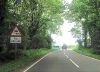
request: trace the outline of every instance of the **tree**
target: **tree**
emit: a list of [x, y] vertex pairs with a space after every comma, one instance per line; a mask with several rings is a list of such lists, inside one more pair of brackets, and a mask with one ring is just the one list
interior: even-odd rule
[[7, 21], [11, 22], [12, 21], [18, 22], [16, 23], [21, 26], [21, 28], [24, 32], [25, 33], [24, 40], [25, 47], [29, 46], [26, 44], [29, 44], [34, 36], [38, 34], [41, 35], [50, 35], [52, 33], [57, 33], [59, 28], [59, 27], [63, 22], [62, 16], [64, 8], [63, 3], [61, 0], [49, 0], [51, 1], [47, 0], [18, 0], [14, 1], [12, 0], [8, 0], [8, 12]]
[[5, 23], [6, 12], [7, 8], [7, 0], [0, 0], [0, 53], [4, 47], [5, 49], [4, 45], [5, 47], [4, 43], [5, 45], [5, 39], [6, 41], [5, 37], [7, 26]]
[[32, 38], [32, 40], [30, 46], [30, 47], [35, 49], [40, 48], [51, 48], [52, 42], [52, 40], [50, 36], [45, 36], [38, 34], [36, 35]]
[[[100, 37], [99, 39], [100, 33], [100, 24], [99, 26], [100, 21], [99, 17], [100, 15], [99, 10], [100, 6], [99, 5], [100, 1], [98, 0], [73, 0], [73, 2], [72, 3], [68, 5], [68, 11], [65, 13], [67, 13], [66, 17], [70, 20], [72, 21], [79, 22], [82, 24], [83, 36], [85, 44], [86, 45], [87, 45], [86, 42], [88, 37], [88, 33], [91, 40], [91, 47], [95, 49], [100, 49]], [[83, 20], [84, 18], [84, 22]]]
[[[14, 56], [15, 55], [11, 52], [15, 50], [10, 50], [15, 48], [11, 47], [14, 44], [10, 44], [9, 41], [9, 37], [10, 31], [15, 24], [19, 26], [19, 27], [23, 32], [24, 33], [23, 42], [24, 50], [29, 49], [31, 45], [34, 40], [37, 42], [38, 40], [38, 45], [36, 44], [35, 43], [36, 47], [33, 46], [32, 48], [39, 48], [43, 47], [50, 48], [52, 44], [51, 33], [57, 33], [59, 28], [62, 23], [63, 25], [63, 19], [62, 17], [64, 8], [63, 1], [61, 0], [0, 0], [0, 48], [1, 50], [1, 48], [4, 49], [5, 45], [6, 47], [6, 52], [5, 50], [4, 55], [10, 57]], [[1, 47], [1, 44], [3, 46]], [[2, 54], [1, 56], [3, 56]]]
[[76, 23], [78, 24], [75, 24], [73, 28], [70, 30], [74, 38], [76, 38], [79, 45], [80, 47], [84, 46], [82, 45], [84, 38], [83, 40], [82, 31], [82, 25], [80, 23]]

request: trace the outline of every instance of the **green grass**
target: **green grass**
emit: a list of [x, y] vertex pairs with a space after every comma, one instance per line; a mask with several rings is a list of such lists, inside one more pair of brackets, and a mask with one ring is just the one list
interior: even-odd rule
[[14, 71], [14, 70], [19, 68], [31, 62], [37, 58], [39, 58], [53, 50], [49, 49], [41, 48], [43, 49], [38, 49], [32, 50], [32, 49], [25, 51], [23, 51], [23, 54], [26, 55], [21, 57], [21, 58], [15, 60], [8, 63], [3, 63], [5, 64], [0, 65], [0, 72], [9, 72]]
[[93, 53], [93, 49], [84, 48], [80, 48], [76, 47], [72, 49], [74, 50], [74, 51], [81, 54], [91, 57], [95, 58], [100, 60], [100, 55], [97, 55]]
[[50, 50], [51, 49], [47, 49], [43, 48], [44, 49], [40, 49], [30, 50], [24, 51], [24, 53], [27, 57], [31, 58], [40, 56], [45, 54], [49, 52]]

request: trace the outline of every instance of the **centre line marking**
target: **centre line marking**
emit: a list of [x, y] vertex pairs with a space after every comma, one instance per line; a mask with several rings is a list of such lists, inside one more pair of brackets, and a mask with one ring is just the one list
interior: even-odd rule
[[64, 54], [67, 58], [69, 58], [68, 55], [66, 55], [65, 51]]
[[68, 58], [69, 58], [66, 54], [65, 56]]
[[72, 59], [69, 59], [78, 69], [79, 67]]

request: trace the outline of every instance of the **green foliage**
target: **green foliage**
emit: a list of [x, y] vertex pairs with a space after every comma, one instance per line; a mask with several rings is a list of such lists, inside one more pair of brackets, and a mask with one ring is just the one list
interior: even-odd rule
[[98, 59], [100, 59], [100, 55], [94, 54], [94, 49], [89, 48], [91, 49], [85, 48], [74, 47], [76, 48], [72, 49], [76, 52], [77, 52], [84, 55]]
[[[61, 0], [1, 0], [2, 3], [0, 3], [0, 40], [0, 44], [2, 44], [4, 40], [2, 40], [3, 38], [2, 39], [1, 35], [6, 35], [3, 33], [7, 32], [5, 33], [9, 34], [8, 30], [8, 28], [9, 30], [12, 25], [12, 21], [13, 23], [17, 23], [21, 28], [21, 29], [24, 33], [24, 39], [23, 37], [24, 44], [23, 42], [25, 50], [28, 46], [29, 46], [30, 42], [34, 36], [34, 35], [39, 34], [47, 35], [52, 33], [56, 33], [60, 32], [58, 30], [60, 25], [64, 23], [63, 22], [62, 16], [64, 8], [63, 1]], [[7, 36], [6, 40], [8, 38]], [[6, 45], [6, 43], [4, 44]], [[4, 46], [6, 47], [8, 46]]]
[[52, 42], [52, 40], [50, 36], [45, 36], [38, 34], [39, 35], [35, 35], [32, 39], [32, 43], [31, 41], [32, 45], [31, 43], [31, 48], [51, 48]]
[[82, 39], [82, 30], [81, 32], [82, 28], [81, 24], [78, 24], [74, 25], [74, 26], [71, 30], [73, 37], [78, 39]]
[[44, 55], [50, 52], [51, 50], [52, 52], [52, 50], [44, 48], [40, 49], [36, 49], [32, 50], [34, 49], [23, 51], [23, 54], [26, 55], [18, 59], [4, 64], [0, 64], [0, 72], [8, 72], [15, 71], [15, 69], [18, 70], [18, 68], [23, 67], [31, 62], [35, 61], [35, 59], [39, 58]]
[[50, 33], [54, 32], [53, 33], [57, 32], [58, 28], [58, 26], [62, 24], [62, 22], [63, 22], [61, 17], [62, 15], [63, 9], [63, 5], [61, 0], [49, 0], [51, 1], [47, 0], [40, 0], [37, 2], [38, 6], [37, 7], [38, 9], [36, 13], [34, 13], [32, 23], [29, 30], [30, 30], [30, 32], [31, 36], [30, 34], [31, 37], [35, 35], [37, 32], [42, 33], [48, 33], [48, 29]]
[[[100, 18], [100, 11], [99, 13], [100, 9], [100, 5], [99, 7], [100, 0], [73, 0], [71, 4], [67, 4], [68, 11], [66, 11], [65, 16], [66, 14], [65, 18], [73, 22], [76, 22], [77, 24], [74, 28], [73, 30], [72, 28], [72, 30], [74, 37], [75, 37], [79, 38], [79, 35], [81, 35], [80, 37], [82, 36], [84, 38], [82, 38], [84, 42], [84, 46], [88, 47], [87, 46], [87, 40], [90, 39], [91, 41], [91, 47], [97, 49], [99, 48], [100, 50], [99, 44], [100, 46], [100, 37], [99, 39], [100, 33], [100, 29], [99, 25], [100, 21], [99, 16]], [[79, 28], [79, 24], [81, 24], [82, 28], [83, 29], [77, 29]]]
[[27, 50], [23, 52], [27, 57], [31, 58], [35, 57], [33, 58], [38, 57], [47, 53], [52, 49], [42, 48], [40, 49], [33, 49]]
[[[9, 61], [10, 56], [11, 58], [14, 57], [14, 47], [13, 45], [15, 44], [10, 44], [9, 41], [9, 37], [10, 31], [13, 27], [16, 23], [17, 24], [23, 33], [24, 37], [21, 39], [23, 40], [22, 44], [18, 44], [21, 45], [18, 47], [20, 47], [24, 46], [24, 50], [28, 50], [26, 49], [31, 48], [28, 46], [32, 46], [30, 47], [33, 48], [51, 48], [52, 44], [51, 33], [57, 33], [60, 31], [58, 30], [61, 24], [62, 25], [63, 23], [63, 17], [62, 19], [64, 8], [63, 1], [61, 0], [1, 0], [0, 3], [0, 53], [2, 50], [6, 50], [3, 54], [5, 55], [4, 58]], [[9, 64], [8, 63], [7, 68], [8, 66], [7, 71], [9, 67], [13, 67], [13, 65], [9, 66]], [[1, 55], [0, 57], [2, 57], [3, 57], [1, 53], [0, 55]], [[8, 56], [6, 59], [6, 55]], [[15, 67], [19, 66], [14, 63], [17, 66]], [[13, 55], [12, 53], [13, 50]], [[8, 55], [6, 54], [9, 53]], [[33, 43], [33, 47], [32, 45]], [[22, 47], [21, 49], [23, 49]], [[39, 52], [38, 50], [37, 52]], [[3, 67], [2, 69], [4, 69]], [[22, 50], [21, 51], [22, 53]], [[3, 58], [0, 58], [1, 59]]]
[[7, 33], [6, 29], [7, 31], [7, 26], [9, 25], [4, 24], [7, 22], [5, 22], [7, 7], [6, 9], [7, 5], [7, 0], [0, 0], [0, 52], [3, 50], [4, 46], [4, 45], [6, 42], [5, 43], [6, 39], [6, 38], [5, 34]]
[[[25, 52], [23, 53], [28, 57], [21, 57], [23, 58], [16, 60], [18, 61], [13, 61], [9, 63], [2, 65], [0, 63], [0, 72], [7, 72], [17, 68], [18, 67], [22, 66], [22, 65], [27, 63], [28, 61], [32, 60], [32, 59], [45, 54], [49, 52], [49, 50], [42, 48], [51, 48], [52, 44], [51, 33], [56, 33], [60, 32], [58, 30], [61, 24], [62, 26], [63, 22], [63, 18], [62, 17], [64, 8], [63, 1], [61, 0], [1, 0], [0, 7], [0, 45], [4, 46], [3, 50], [5, 47], [7, 51], [4, 51], [7, 53], [2, 53], [8, 56], [8, 62], [9, 60], [9, 58], [13, 56], [14, 58], [14, 51], [12, 46], [10, 46], [9, 40], [9, 35], [8, 35], [13, 26], [16, 24], [19, 26], [24, 35], [23, 39], [23, 43], [22, 43], [24, 47]], [[32, 51], [34, 50], [25, 51], [27, 50], [30, 45], [32, 49], [33, 48], [40, 48], [42, 49]], [[5, 38], [5, 34], [6, 36], [8, 38]], [[7, 58], [4, 56], [4, 57], [6, 60]], [[13, 51], [13, 54], [10, 52]], [[9, 47], [11, 47], [11, 49], [10, 50]], [[9, 51], [9, 54], [8, 55], [7, 54]], [[1, 46], [0, 49], [1, 51]], [[22, 54], [22, 49], [21, 52]], [[3, 56], [0, 56], [1, 57], [3, 57]], [[2, 38], [1, 36], [2, 34]], [[8, 48], [9, 50], [8, 52]]]

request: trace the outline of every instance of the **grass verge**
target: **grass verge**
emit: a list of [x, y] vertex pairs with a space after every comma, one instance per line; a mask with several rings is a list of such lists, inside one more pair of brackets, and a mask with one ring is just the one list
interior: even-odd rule
[[23, 50], [24, 56], [21, 57], [13, 61], [3, 64], [0, 65], [0, 72], [12, 72], [17, 69], [24, 66], [33, 61], [37, 59], [38, 58], [39, 58], [53, 50], [49, 49], [41, 48], [43, 49], [36, 49], [34, 50], [32, 49], [24, 51]]
[[98, 59], [100, 60], [100, 55], [95, 54], [93, 53], [93, 49], [83, 48], [76, 47], [72, 49], [74, 50], [74, 51], [81, 54], [88, 56], [93, 58]]

